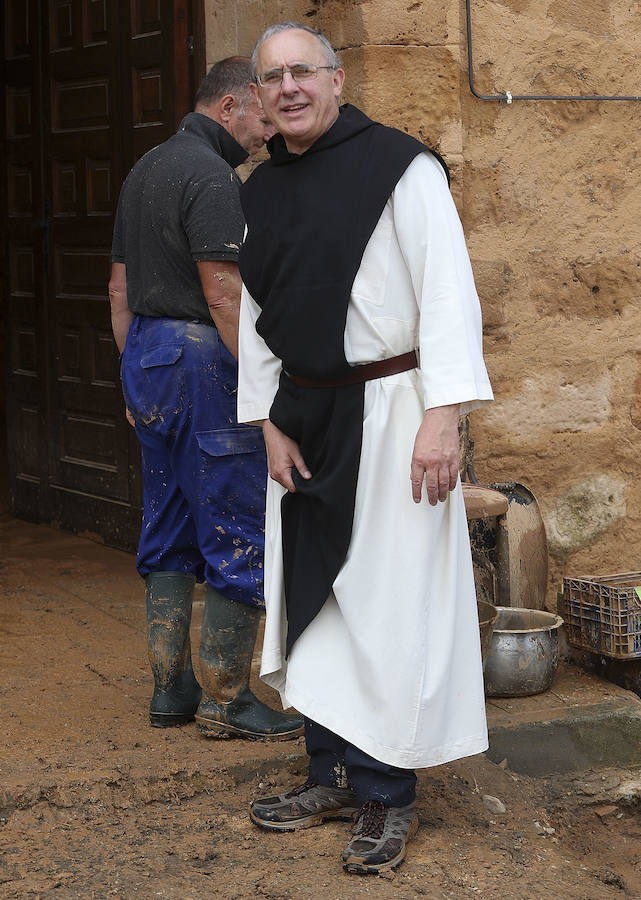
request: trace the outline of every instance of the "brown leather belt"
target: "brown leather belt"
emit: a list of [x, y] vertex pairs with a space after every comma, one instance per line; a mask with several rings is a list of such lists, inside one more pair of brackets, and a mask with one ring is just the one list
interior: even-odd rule
[[287, 373], [287, 377], [298, 386], [309, 388], [325, 388], [340, 387], [364, 382], [407, 371], [418, 367], [418, 358], [416, 349], [401, 355], [353, 367], [350, 372], [340, 379], [332, 380], [315, 380]]

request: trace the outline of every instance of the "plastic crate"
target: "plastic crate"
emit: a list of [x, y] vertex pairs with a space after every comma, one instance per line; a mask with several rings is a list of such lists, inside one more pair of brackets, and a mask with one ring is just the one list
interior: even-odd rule
[[641, 573], [634, 572], [594, 577], [564, 578], [559, 611], [565, 622], [568, 640], [572, 646], [619, 659], [641, 658]]

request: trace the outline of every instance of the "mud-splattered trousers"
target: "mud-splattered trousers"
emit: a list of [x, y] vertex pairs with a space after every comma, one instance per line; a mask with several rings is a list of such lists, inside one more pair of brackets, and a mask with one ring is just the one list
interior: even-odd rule
[[136, 422], [136, 433], [141, 445], [144, 495], [143, 520], [136, 565], [141, 576], [160, 571], [179, 571], [194, 574], [199, 581], [205, 581], [230, 600], [262, 607], [265, 493], [267, 472], [262, 429], [236, 423], [237, 364], [212, 326], [193, 321], [136, 316], [131, 324], [121, 362], [121, 376], [125, 400]]

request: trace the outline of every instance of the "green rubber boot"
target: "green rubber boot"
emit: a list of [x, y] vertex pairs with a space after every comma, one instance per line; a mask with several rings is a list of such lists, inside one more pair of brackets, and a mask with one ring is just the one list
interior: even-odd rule
[[256, 740], [284, 740], [294, 738], [303, 733], [303, 716], [279, 712], [262, 703], [249, 688], [250, 669], [257, 632], [262, 610], [229, 600], [207, 585], [205, 600], [200, 651], [203, 698], [195, 715], [199, 730], [203, 735], [216, 738], [239, 737]]
[[154, 691], [150, 706], [150, 725], [157, 727], [177, 726], [192, 721], [203, 692], [195, 677], [191, 663], [190, 627], [195, 577], [181, 572], [155, 572], [146, 576], [147, 640], [148, 653], [154, 680]]

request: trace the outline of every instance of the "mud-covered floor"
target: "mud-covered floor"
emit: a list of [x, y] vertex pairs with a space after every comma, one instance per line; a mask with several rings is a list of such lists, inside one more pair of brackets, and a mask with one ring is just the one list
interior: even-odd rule
[[[640, 773], [609, 770], [541, 780], [517, 775], [478, 756], [419, 774], [420, 832], [409, 848], [408, 859], [395, 873], [373, 879], [343, 874], [338, 859], [349, 832], [348, 823], [334, 823], [297, 834], [269, 834], [252, 827], [245, 812], [251, 797], [304, 778], [303, 741], [269, 744], [205, 740], [192, 725], [179, 729], [150, 729], [146, 711], [151, 685], [144, 648], [143, 593], [130, 556], [57, 531], [4, 517], [0, 517], [0, 628], [2, 733], [0, 771], [0, 897], [87, 898], [95, 897], [236, 898], [255, 897], [335, 900], [365, 896], [376, 898], [578, 898], [641, 897], [641, 810], [635, 804], [613, 799], [622, 781], [639, 783]], [[502, 816], [489, 812], [482, 800], [485, 793], [501, 799], [507, 810]], [[195, 645], [203, 594], [197, 593], [192, 639]], [[257, 686], [264, 699], [272, 693]]]

